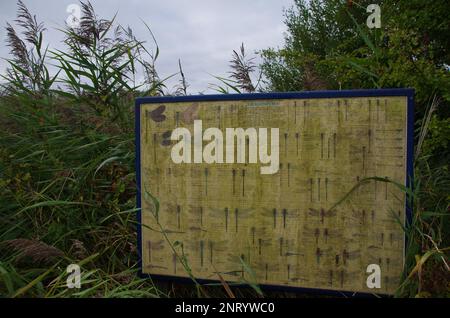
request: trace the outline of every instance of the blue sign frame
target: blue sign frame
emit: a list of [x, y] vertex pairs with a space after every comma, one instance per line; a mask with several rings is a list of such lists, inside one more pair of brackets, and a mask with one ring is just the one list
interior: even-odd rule
[[[406, 170], [406, 183], [407, 187], [413, 187], [413, 168], [414, 134], [414, 97], [415, 91], [411, 88], [398, 88], [394, 89], [372, 89], [350, 90], [311, 91], [276, 93], [229, 94], [222, 94], [183, 96], [169, 96], [147, 97], [137, 98], [135, 101], [135, 160], [137, 195], [137, 236], [138, 264], [139, 268], [138, 275], [143, 278], [150, 278], [159, 280], [174, 281], [182, 283], [193, 283], [191, 279], [183, 277], [164, 275], [153, 275], [142, 273], [142, 246], [141, 191], [140, 187], [141, 179], [141, 164], [140, 160], [141, 156], [140, 124], [141, 120], [140, 115], [140, 109], [142, 104], [184, 102], [207, 101], [259, 100], [284, 99], [309, 99], [340, 98], [363, 97], [382, 97], [403, 96], [407, 97], [407, 131]], [[263, 284], [259, 286], [263, 289], [326, 294], [330, 295], [363, 296], [369, 296], [372, 294], [349, 291], [340, 291], [323, 289], [273, 285], [265, 285]], [[412, 204], [411, 199], [407, 195], [405, 208], [406, 216], [406, 222], [405, 226], [409, 226], [412, 221]], [[217, 280], [199, 279], [196, 281], [202, 284], [221, 283]], [[405, 239], [405, 252], [408, 243]], [[374, 293], [378, 295], [382, 294]]]

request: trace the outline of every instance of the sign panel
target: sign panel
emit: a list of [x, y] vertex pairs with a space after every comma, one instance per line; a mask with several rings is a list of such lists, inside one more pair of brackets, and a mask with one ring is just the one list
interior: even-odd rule
[[220, 276], [227, 281], [276, 286], [387, 294], [395, 293], [403, 269], [405, 238], [402, 228], [408, 217], [405, 194], [395, 183], [406, 186], [412, 170], [412, 141], [413, 91], [405, 89], [388, 90], [336, 91], [318, 92], [142, 98], [136, 101], [136, 161], [138, 188], [139, 226], [138, 230], [142, 274], [179, 278], [194, 277], [201, 280], [218, 280]]

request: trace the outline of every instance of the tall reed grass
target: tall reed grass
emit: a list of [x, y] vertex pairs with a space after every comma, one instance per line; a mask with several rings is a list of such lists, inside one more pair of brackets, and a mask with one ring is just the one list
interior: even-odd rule
[[[133, 117], [133, 99], [141, 95], [160, 95], [168, 93], [165, 79], [161, 79], [154, 65], [160, 53], [155, 38], [146, 24], [153, 49], [147, 48], [147, 43], [136, 38], [131, 29], [116, 25], [115, 18], [100, 19], [89, 2], [82, 2], [82, 16], [79, 28], [63, 28], [66, 50], [52, 50], [42, 47], [46, 29], [19, 0], [16, 26], [7, 23], [7, 42], [11, 52], [0, 101], [0, 235], [0, 295], [12, 297], [123, 297], [210, 296], [263, 296], [257, 282], [245, 282], [251, 289], [231, 287], [220, 277], [218, 286], [201, 286], [197, 283], [195, 288], [159, 283], [137, 277], [136, 225]], [[405, 229], [409, 242], [404, 279], [397, 296], [449, 295], [448, 247], [450, 243], [448, 213], [450, 178], [445, 168], [430, 166], [426, 154], [421, 153], [421, 146], [427, 138], [429, 121], [427, 116], [421, 123], [416, 151], [414, 188], [403, 188], [411, 199], [415, 210], [412, 225]], [[230, 78], [216, 77], [221, 84], [212, 87], [221, 93], [261, 91], [261, 75], [255, 85], [251, 79], [257, 68], [252, 59], [248, 59], [243, 46], [232, 55]], [[83, 269], [81, 290], [66, 288], [66, 265], [77, 262]], [[179, 84], [174, 88], [177, 95], [188, 95], [188, 83], [179, 60]], [[430, 105], [429, 115], [439, 105], [436, 99]], [[49, 63], [57, 66], [56, 74], [50, 74]], [[135, 76], [144, 73], [144, 82], [137, 83]], [[183, 258], [179, 244], [173, 242], [173, 247]], [[252, 270], [243, 262], [245, 270], [251, 278]], [[189, 273], [189, 265], [186, 261], [185, 266]]]

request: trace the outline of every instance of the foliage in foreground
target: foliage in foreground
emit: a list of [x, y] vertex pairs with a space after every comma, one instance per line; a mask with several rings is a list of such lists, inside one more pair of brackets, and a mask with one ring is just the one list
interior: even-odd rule
[[[135, 38], [130, 28], [114, 27], [114, 20], [98, 19], [90, 3], [83, 3], [83, 22], [79, 29], [65, 29], [67, 51], [50, 52], [42, 47], [44, 29], [19, 1], [19, 25], [26, 32], [23, 40], [12, 26], [8, 26], [8, 37], [12, 55], [4, 96], [0, 101], [0, 222], [0, 295], [11, 297], [137, 297], [192, 296], [261, 296], [257, 285], [251, 290], [231, 288], [224, 282], [217, 288], [171, 286], [137, 278], [135, 182], [132, 101], [138, 94], [159, 95], [168, 93], [154, 66], [160, 50], [147, 50], [144, 42]], [[387, 30], [392, 47], [382, 47], [383, 34], [366, 34], [356, 24], [365, 14], [353, 8], [347, 9], [338, 3], [312, 0], [309, 8], [304, 1], [296, 0], [296, 7], [287, 13], [287, 23], [291, 35], [282, 51], [266, 50], [263, 54], [266, 60], [262, 66], [268, 90], [290, 90], [400, 86], [416, 86], [418, 105], [415, 172], [414, 189], [404, 188], [413, 202], [415, 216], [412, 226], [406, 230], [409, 239], [407, 268], [397, 296], [449, 296], [448, 247], [450, 243], [448, 209], [450, 183], [448, 145], [450, 129], [448, 117], [448, 73], [442, 67], [448, 60], [448, 39], [439, 32], [439, 24], [426, 25], [433, 39], [425, 56], [420, 51], [421, 45], [404, 41], [413, 30]], [[260, 82], [253, 84], [250, 75], [256, 68], [251, 59], [247, 60], [243, 46], [233, 54], [231, 79], [216, 77], [225, 87], [215, 86], [222, 93], [261, 90]], [[72, 263], [83, 265], [83, 288], [79, 290], [66, 289], [66, 266]], [[174, 94], [186, 94], [188, 86], [179, 62], [181, 81]], [[59, 73], [51, 76], [47, 68], [49, 62], [59, 65]], [[134, 80], [139, 66], [144, 73], [146, 79], [139, 84]], [[404, 15], [409, 14], [407, 2], [402, 2]], [[411, 51], [418, 57], [418, 63], [411, 63]], [[301, 13], [308, 24], [304, 25], [298, 18]], [[434, 2], [433, 10], [439, 9], [440, 2]]]
[[[159, 54], [158, 46], [153, 52], [133, 35], [132, 29], [114, 25], [114, 20], [100, 19], [89, 2], [81, 3], [83, 14], [80, 27], [63, 29], [67, 51], [51, 51], [41, 48], [45, 29], [28, 10], [20, 0], [17, 21], [24, 35], [23, 39], [12, 25], [8, 24], [8, 43], [11, 49], [8, 72], [4, 77], [3, 96], [0, 100], [0, 123], [4, 129], [0, 131], [0, 286], [0, 296], [15, 297], [161, 297], [177, 295], [198, 296], [223, 295], [223, 288], [195, 289], [158, 282], [157, 286], [150, 280], [137, 277], [138, 265], [136, 243], [136, 202], [135, 195], [133, 104], [134, 98], [140, 95], [159, 95], [169, 93], [156, 71], [155, 62]], [[68, 289], [66, 267], [74, 262], [82, 267], [82, 290]], [[179, 60], [181, 81], [174, 89], [175, 94], [186, 94], [188, 86]], [[59, 71], [50, 77], [47, 67], [50, 62], [59, 66]], [[139, 83], [135, 80], [139, 71], [144, 74], [144, 81]], [[156, 42], [149, 28], [151, 39]], [[237, 291], [238, 295], [246, 291]]]

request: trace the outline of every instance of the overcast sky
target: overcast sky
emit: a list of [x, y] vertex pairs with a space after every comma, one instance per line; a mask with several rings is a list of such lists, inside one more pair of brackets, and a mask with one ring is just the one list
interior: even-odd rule
[[[264, 48], [282, 46], [285, 31], [283, 10], [292, 6], [293, 0], [97, 0], [92, 0], [96, 13], [103, 18], [112, 18], [117, 11], [117, 22], [124, 26], [130, 25], [138, 38], [150, 42], [151, 39], [146, 28], [140, 19], [144, 20], [151, 28], [159, 44], [160, 56], [157, 62], [157, 70], [162, 78], [178, 72], [178, 58], [182, 61], [183, 69], [189, 84], [189, 94], [201, 92], [210, 93], [207, 89], [209, 83], [216, 82], [210, 74], [226, 76], [228, 71], [228, 64], [233, 49], [238, 49], [243, 41], [249, 54]], [[23, 0], [32, 14], [36, 14], [38, 21], [44, 21], [47, 30], [44, 41], [53, 48], [61, 48], [62, 34], [55, 29], [63, 27], [68, 16], [67, 6], [79, 3], [73, 0]], [[5, 44], [5, 24], [15, 19], [17, 6], [15, 0], [0, 0], [0, 16], [2, 22], [0, 56], [4, 59], [8, 54], [9, 49]], [[0, 63], [1, 72], [5, 70], [5, 63], [2, 59]], [[168, 84], [171, 86], [178, 80], [172, 79]]]

